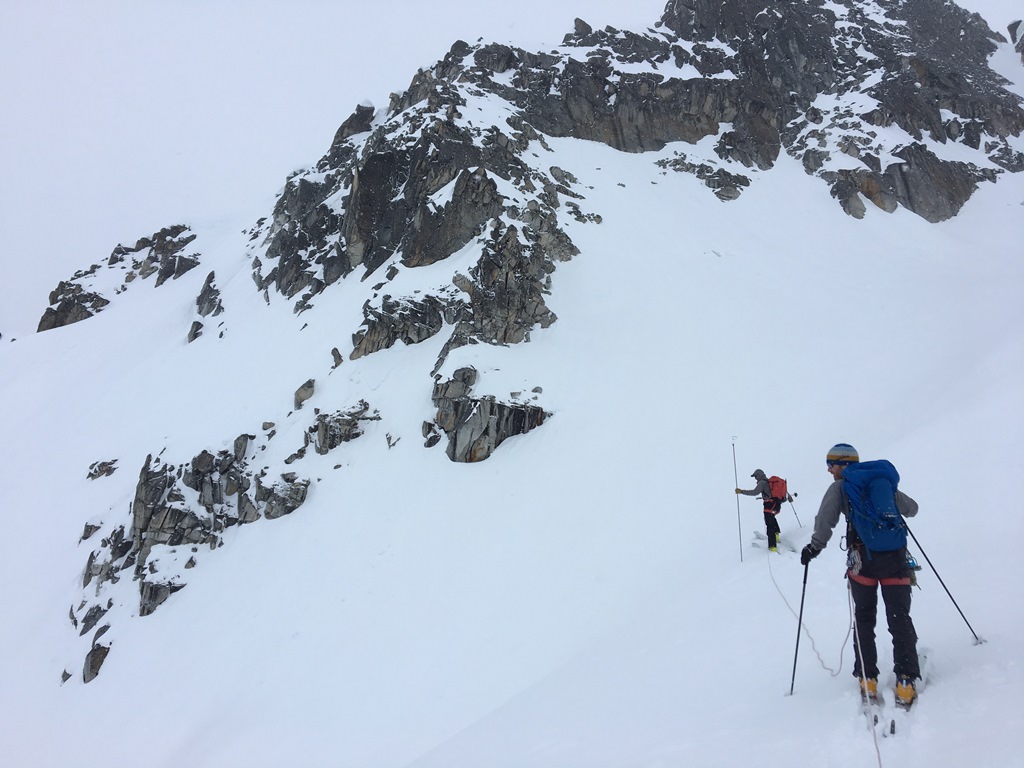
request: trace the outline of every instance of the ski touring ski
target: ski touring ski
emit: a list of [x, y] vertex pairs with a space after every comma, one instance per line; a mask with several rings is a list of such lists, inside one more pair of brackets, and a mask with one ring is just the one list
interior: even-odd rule
[[861, 696], [861, 713], [865, 716], [869, 728], [884, 737], [894, 736], [896, 732], [896, 720], [888, 710], [887, 703], [884, 695], [880, 693], [873, 696]]
[[[755, 530], [753, 533], [754, 539], [751, 544], [754, 548], [767, 549], [767, 535], [762, 531]], [[781, 537], [778, 537], [778, 546], [787, 551], [796, 553], [798, 551], [796, 547]]]
[[[908, 705], [901, 704], [895, 695], [895, 680], [890, 677], [890, 685], [884, 690], [880, 685], [875, 696], [860, 695], [861, 706], [859, 714], [865, 718], [869, 730], [884, 738], [890, 738], [898, 733], [905, 734], [910, 731], [914, 719], [912, 713], [919, 705], [917, 697]], [[916, 691], [919, 697], [924, 690], [931, 676], [932, 666], [929, 661], [929, 649], [918, 649], [921, 678], [916, 681]]]
[[919, 649], [918, 653], [921, 678], [916, 681], [915, 688], [917, 695], [908, 705], [894, 699], [894, 713], [891, 718], [890, 731], [891, 735], [896, 733], [898, 722], [900, 732], [905, 732], [911, 725], [913, 718], [912, 713], [919, 705], [919, 697], [926, 687], [930, 676], [931, 666], [929, 662], [927, 649]]

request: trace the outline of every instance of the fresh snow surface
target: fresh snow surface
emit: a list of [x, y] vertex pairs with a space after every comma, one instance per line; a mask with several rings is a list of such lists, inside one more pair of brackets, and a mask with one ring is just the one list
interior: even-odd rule
[[[242, 231], [268, 212], [285, 174], [316, 161], [340, 123], [367, 94], [335, 79], [365, 74], [377, 106], [462, 35], [430, 25], [432, 44], [411, 66], [379, 31], [401, 25], [393, 3], [379, 3], [372, 32], [336, 22], [336, 36], [360, 48], [345, 75], [312, 24], [310, 45], [280, 36], [298, 27], [290, 4], [258, 3], [263, 37], [241, 4], [183, 4], [173, 16], [110, 1], [88, 22], [66, 2], [4, 5], [23, 32], [81, 22], [91, 42], [116, 11], [120, 35], [139, 56], [138, 100], [112, 106], [77, 101], [81, 122], [52, 123], [78, 72], [71, 57], [41, 74], [26, 67], [20, 99], [36, 108], [42, 124], [4, 124], [4, 216], [24, 210], [26, 219], [3, 222], [0, 358], [0, 487], [4, 488], [0, 656], [0, 733], [5, 765], [22, 768], [106, 765], [391, 768], [667, 768], [671, 766], [1023, 766], [1024, 670], [1019, 660], [1022, 518], [1008, 497], [1024, 474], [1024, 312], [1020, 252], [1024, 174], [981, 187], [957, 219], [934, 226], [903, 210], [854, 221], [791, 159], [759, 175], [737, 201], [723, 204], [695, 179], [653, 165], [686, 145], [635, 156], [577, 140], [551, 140], [553, 163], [574, 173], [602, 224], [566, 223], [581, 254], [555, 271], [549, 305], [560, 319], [523, 346], [462, 348], [445, 366], [475, 365], [482, 374], [477, 390], [504, 398], [540, 386], [539, 404], [556, 414], [538, 430], [508, 441], [481, 465], [457, 465], [421, 442], [420, 423], [432, 416], [429, 373], [443, 339], [387, 350], [331, 370], [331, 355], [361, 322], [360, 287], [338, 283], [299, 318], [280, 297], [267, 306], [253, 287]], [[311, 375], [321, 386], [307, 407], [340, 408], [364, 396], [385, 416], [355, 442], [299, 463], [318, 483], [294, 515], [233, 529], [217, 553], [202, 553], [186, 587], [147, 618], [121, 618], [107, 635], [114, 647], [95, 682], [80, 683], [83, 643], [67, 621], [90, 546], [78, 541], [85, 523], [124, 518], [147, 453], [177, 464], [272, 420], [285, 424], [294, 390]], [[894, 739], [874, 738], [858, 711], [839, 535], [807, 571], [803, 633], [790, 694], [804, 570], [793, 552], [773, 556], [751, 545], [762, 524], [758, 501], [733, 495], [734, 484], [750, 488], [755, 467], [786, 476], [798, 497], [780, 518], [786, 539], [802, 547], [827, 482], [823, 453], [836, 441], [852, 442], [865, 458], [890, 458], [922, 510], [911, 523], [923, 566], [913, 614], [931, 668], [923, 696]], [[173, 199], [159, 192], [161, 153], [141, 141], [89, 154], [90, 117], [118, 115], [129, 124], [170, 67], [143, 48], [157, 20], [156, 46], [175, 67], [191, 61], [189, 24], [201, 46], [267, 50], [244, 110], [246, 131], [288, 117], [297, 141], [221, 166], [203, 124], [164, 143], [223, 197], [206, 197], [172, 175]], [[112, 248], [182, 220], [194, 225], [203, 266], [159, 288], [138, 284], [93, 319], [42, 334], [31, 333], [56, 282], [107, 256]], [[209, 269], [216, 269], [226, 331], [184, 344], [196, 296]], [[7, 134], [53, 137], [46, 163], [34, 169], [11, 151]], [[202, 103], [210, 124], [237, 119], [217, 112], [218, 83], [203, 91], [163, 92], [169, 104]], [[561, 13], [546, 39], [556, 46], [576, 14], [599, 27], [621, 3]], [[483, 5], [479, 35], [502, 39], [509, 21], [494, 2]], [[98, 156], [135, 168], [118, 189], [96, 164]], [[121, 467], [109, 479], [85, 480], [88, 465], [115, 457]], [[661, 3], [633, 3], [637, 29], [658, 18]], [[923, 555], [927, 554], [983, 643], [978, 645]], [[401, 275], [429, 290], [439, 282], [428, 269]], [[302, 441], [292, 426], [274, 439], [281, 451]], [[306, 22], [335, 11], [297, 3]], [[457, 25], [471, 4], [441, 4]], [[887, 633], [879, 626], [880, 660], [888, 673]]]

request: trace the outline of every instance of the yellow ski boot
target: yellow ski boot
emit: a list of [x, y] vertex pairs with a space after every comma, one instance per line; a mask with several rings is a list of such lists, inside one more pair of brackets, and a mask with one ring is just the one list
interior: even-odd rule
[[914, 681], [908, 677], [901, 676], [898, 680], [896, 685], [895, 692], [896, 704], [904, 708], [908, 708], [912, 706], [917, 697], [916, 687]]
[[878, 698], [877, 679], [873, 678], [868, 679], [861, 677], [859, 680], [861, 696], [864, 701], [877, 702]]

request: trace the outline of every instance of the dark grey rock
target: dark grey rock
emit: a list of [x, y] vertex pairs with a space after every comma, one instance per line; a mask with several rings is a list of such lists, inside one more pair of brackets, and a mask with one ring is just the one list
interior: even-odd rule
[[117, 459], [95, 462], [89, 467], [87, 478], [92, 480], [112, 475], [117, 470]]
[[196, 300], [197, 310], [200, 316], [205, 317], [213, 315], [215, 317], [221, 314], [224, 310], [219, 291], [215, 285], [215, 272], [211, 271], [208, 276], [201, 291]]
[[257, 476], [256, 481], [256, 503], [263, 506], [263, 516], [268, 519], [276, 519], [291, 513], [300, 507], [304, 501], [310, 484], [308, 480], [300, 480], [292, 472], [280, 476], [281, 480], [265, 484], [263, 475]]
[[312, 397], [315, 392], [315, 379], [309, 379], [294, 393], [294, 405], [295, 409], [300, 409], [305, 402]]
[[530, 330], [538, 325], [544, 329], [556, 321], [556, 317], [545, 304], [544, 296], [549, 286], [549, 275], [554, 270], [551, 264], [523, 247], [517, 227], [509, 227], [503, 232], [496, 231], [487, 245], [478, 263], [470, 272], [470, 280], [457, 280], [456, 285], [470, 296], [470, 314], [462, 323], [469, 326], [474, 337], [491, 344], [514, 344], [527, 340]]
[[83, 682], [88, 683], [95, 679], [109, 652], [111, 646], [106, 646], [99, 644], [94, 644], [86, 656], [83, 668]]
[[111, 298], [102, 296], [86, 287], [92, 278], [101, 270], [118, 270], [124, 273], [123, 283], [114, 293], [121, 293], [136, 279], [156, 275], [155, 283], [158, 287], [169, 279], [176, 279], [199, 264], [198, 254], [184, 254], [184, 250], [196, 237], [185, 224], [163, 229], [149, 237], [139, 239], [133, 247], [119, 245], [114, 249], [105, 266], [95, 264], [87, 270], [77, 272], [70, 280], [60, 282], [49, 298], [50, 307], [45, 310], [38, 326], [37, 333], [84, 320], [102, 310], [111, 303]]
[[1021, 20], [1016, 20], [1008, 25], [1008, 31], [1012, 42], [1016, 51], [1021, 57], [1022, 64], [1024, 64], [1024, 27]]
[[[454, 373], [452, 379], [435, 383], [433, 401], [437, 409], [435, 423], [448, 437], [447, 455], [452, 461], [470, 463], [486, 460], [502, 442], [512, 436], [524, 434], [541, 425], [552, 415], [537, 406], [499, 403], [494, 397], [471, 398], [470, 393], [477, 379], [477, 372], [471, 368], [461, 368]], [[439, 441], [440, 435], [430, 434], [427, 441], [429, 447]], [[425, 424], [423, 433], [429, 434]]]
[[365, 302], [363, 309], [364, 316], [363, 327], [353, 335], [353, 348], [349, 358], [354, 360], [392, 346], [400, 341], [407, 345], [419, 343], [439, 333], [446, 323], [453, 324], [463, 315], [465, 303], [453, 294], [417, 298], [395, 299], [388, 295], [383, 296], [379, 310]]
[[[230, 451], [201, 451], [188, 462], [181, 465], [164, 464], [159, 457], [148, 456], [140, 472], [134, 500], [130, 508], [131, 524], [115, 527], [89, 555], [83, 574], [83, 589], [90, 588], [81, 604], [71, 612], [72, 623], [86, 632], [109, 612], [113, 601], [101, 601], [102, 590], [107, 582], [116, 583], [126, 571], [139, 583], [139, 616], [149, 615], [186, 584], [178, 577], [166, 578], [152, 555], [157, 544], [169, 547], [189, 546], [194, 553], [205, 543], [213, 550], [221, 544], [220, 532], [229, 527], [253, 522], [264, 516], [271, 518], [291, 513], [303, 503], [309, 482], [292, 473], [282, 475], [280, 482], [262, 485], [263, 472], [256, 476], [248, 467], [247, 461], [255, 436], [243, 433], [236, 438]], [[107, 651], [95, 651], [89, 679], [95, 676]], [[194, 568], [198, 559], [193, 554], [185, 567]], [[361, 419], [374, 418], [363, 411]], [[87, 528], [86, 532], [90, 537], [97, 531]]]
[[165, 583], [142, 580], [140, 584], [140, 616], [150, 615], [174, 593], [184, 588], [184, 584]]
[[312, 444], [317, 454], [324, 455], [342, 444], [355, 439], [363, 434], [362, 421], [380, 421], [380, 414], [375, 411], [371, 412], [369, 404], [362, 399], [357, 406], [351, 409], [330, 414], [318, 414], [315, 423], [306, 437], [306, 446]]
[[107, 306], [110, 302], [98, 294], [86, 291], [79, 285], [69, 281], [61, 281], [56, 288], [50, 295], [50, 302], [51, 306], [46, 309], [37, 327], [37, 332], [65, 326], [89, 318]]
[[86, 613], [81, 623], [81, 630], [79, 633], [80, 637], [93, 629], [102, 617], [106, 614], [108, 609], [100, 605], [92, 605]]

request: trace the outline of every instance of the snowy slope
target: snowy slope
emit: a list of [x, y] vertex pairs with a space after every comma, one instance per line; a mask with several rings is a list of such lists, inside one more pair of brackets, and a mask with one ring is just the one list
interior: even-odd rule
[[[154, 765], [528, 766], [793, 765], [896, 765], [1020, 765], [1021, 738], [1003, 724], [1020, 720], [1019, 612], [999, 594], [1023, 576], [1013, 548], [1023, 527], [1004, 497], [1020, 474], [1024, 414], [1017, 382], [1024, 367], [1019, 252], [1024, 179], [1009, 177], [980, 189], [956, 219], [933, 226], [905, 211], [848, 218], [794, 162], [785, 159], [735, 201], [724, 205], [691, 177], [661, 171], [654, 155], [624, 155], [590, 143], [554, 140], [556, 163], [573, 169], [603, 222], [570, 225], [581, 255], [557, 268], [549, 302], [559, 321], [516, 348], [461, 348], [448, 365], [476, 365], [490, 392], [540, 387], [553, 419], [476, 466], [451, 464], [440, 449], [424, 450], [418, 427], [433, 409], [422, 392], [441, 341], [380, 352], [331, 371], [329, 350], [360, 315], [341, 285], [299, 318], [283, 300], [267, 306], [253, 289], [242, 230], [268, 210], [266, 196], [222, 221], [195, 225], [228, 307], [228, 333], [183, 343], [204, 269], [154, 290], [140, 285], [90, 321], [32, 336], [43, 300], [12, 313], [19, 341], [2, 340], [0, 480], [6, 491], [2, 653], [0, 721], [13, 766], [97, 765], [145, 758]], [[147, 452], [179, 462], [270, 420], [285, 422], [294, 389], [312, 375], [325, 384], [309, 405], [332, 409], [369, 388], [386, 419], [340, 453], [303, 460], [320, 481], [297, 513], [235, 530], [218, 552], [202, 557], [187, 587], [151, 615], [112, 628], [115, 650], [93, 684], [59, 680], [82, 656], [66, 610], [78, 594], [87, 546], [77, 541], [84, 524], [124, 514]], [[771, 559], [748, 544], [760, 522], [759, 503], [741, 498], [738, 541], [732, 440], [744, 488], [755, 466], [790, 477], [803, 529], [787, 509], [783, 531], [799, 547], [827, 482], [822, 455], [838, 439], [895, 462], [922, 510], [912, 528], [985, 644], [978, 646], [930, 570], [915, 597], [915, 620], [934, 669], [919, 707], [899, 738], [876, 745], [858, 717], [847, 637], [849, 618], [838, 540], [810, 567], [794, 697], [789, 691], [802, 573], [794, 554]], [[71, 262], [75, 270], [145, 230], [108, 234], [97, 254]], [[121, 468], [107, 479], [85, 480], [91, 462], [117, 457]], [[20, 277], [25, 266], [4, 255], [4, 274]], [[768, 344], [781, 348], [781, 361], [765, 365]], [[281, 434], [279, 452], [299, 437]]]

